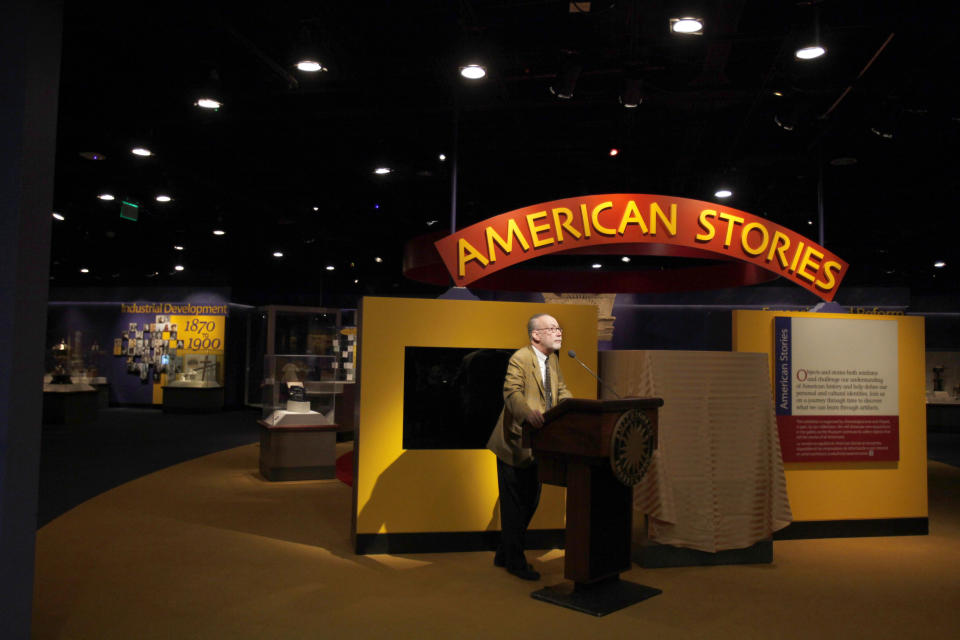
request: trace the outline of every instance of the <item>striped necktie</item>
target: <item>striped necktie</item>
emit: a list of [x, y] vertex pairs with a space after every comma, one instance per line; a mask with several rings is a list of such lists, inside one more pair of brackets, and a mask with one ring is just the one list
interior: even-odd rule
[[551, 376], [549, 364], [549, 357], [545, 362], [545, 369], [544, 382], [546, 406], [548, 410], [553, 406], [552, 391]]

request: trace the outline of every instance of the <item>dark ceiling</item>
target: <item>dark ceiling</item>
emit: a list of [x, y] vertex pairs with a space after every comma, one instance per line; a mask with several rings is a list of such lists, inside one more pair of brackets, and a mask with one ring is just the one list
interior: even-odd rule
[[[331, 295], [417, 293], [443, 290], [403, 278], [401, 263], [405, 240], [450, 226], [454, 157], [458, 228], [517, 207], [558, 198], [609, 192], [655, 193], [710, 200], [721, 182], [735, 190], [729, 206], [763, 216], [817, 240], [818, 188], [822, 176], [825, 245], [852, 265], [844, 286], [908, 286], [919, 292], [953, 292], [959, 263], [951, 221], [959, 203], [956, 151], [960, 124], [955, 14], [925, 14], [917, 3], [825, 0], [817, 3], [744, 0], [687, 3], [619, 1], [585, 3], [464, 0], [457, 2], [271, 2], [252, 9], [146, 8], [135, 2], [109, 9], [68, 1], [65, 8], [54, 208], [67, 218], [53, 225], [53, 285], [227, 285], [260, 303], [284, 292]], [[559, 100], [549, 92], [566, 50], [575, 52], [583, 65], [572, 100]], [[296, 45], [305, 34], [314, 40], [329, 71], [310, 75], [294, 69]], [[797, 61], [792, 54], [816, 24], [828, 55], [813, 61]], [[704, 36], [670, 34], [667, 20], [683, 12], [704, 17]], [[214, 113], [192, 106], [215, 69], [224, 106]], [[617, 100], [626, 77], [642, 79], [643, 103], [627, 110]], [[481, 60], [490, 71], [486, 79], [470, 83], [456, 72], [466, 60]], [[120, 198], [141, 204], [138, 222], [119, 218]], [[129, 151], [139, 143], [156, 155], [140, 159]], [[119, 200], [101, 203], [96, 196], [107, 189]], [[97, 162], [79, 156], [92, 150], [107, 157]], [[161, 191], [175, 198], [165, 205], [153, 200]], [[394, 169], [385, 177], [372, 173], [380, 165]], [[566, 269], [587, 257], [567, 257]], [[789, 132], [774, 121], [795, 124]]]

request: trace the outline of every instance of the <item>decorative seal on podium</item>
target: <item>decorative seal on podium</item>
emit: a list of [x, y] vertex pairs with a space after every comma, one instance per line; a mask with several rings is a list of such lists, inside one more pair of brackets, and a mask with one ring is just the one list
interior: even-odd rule
[[652, 458], [655, 446], [655, 437], [653, 425], [643, 411], [632, 409], [621, 415], [613, 429], [610, 450], [610, 462], [614, 476], [624, 485], [633, 486], [639, 483], [646, 473]]

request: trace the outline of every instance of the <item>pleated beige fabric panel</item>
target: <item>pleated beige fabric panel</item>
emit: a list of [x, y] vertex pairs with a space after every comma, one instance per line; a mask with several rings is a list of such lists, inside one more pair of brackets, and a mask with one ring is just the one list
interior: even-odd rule
[[648, 536], [651, 541], [710, 552], [748, 547], [788, 525], [792, 521], [774, 411], [766, 354], [750, 353], [671, 351], [600, 351], [601, 376], [623, 396], [664, 398], [659, 420], [659, 446], [645, 479], [634, 489], [635, 518], [648, 515]]

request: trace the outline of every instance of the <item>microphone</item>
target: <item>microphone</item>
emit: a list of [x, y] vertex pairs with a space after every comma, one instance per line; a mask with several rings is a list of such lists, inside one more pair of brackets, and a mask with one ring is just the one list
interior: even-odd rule
[[573, 359], [585, 369], [602, 385], [619, 399], [623, 398], [611, 387], [602, 380], [586, 365], [576, 357], [576, 352], [572, 349], [568, 351], [568, 356]]

